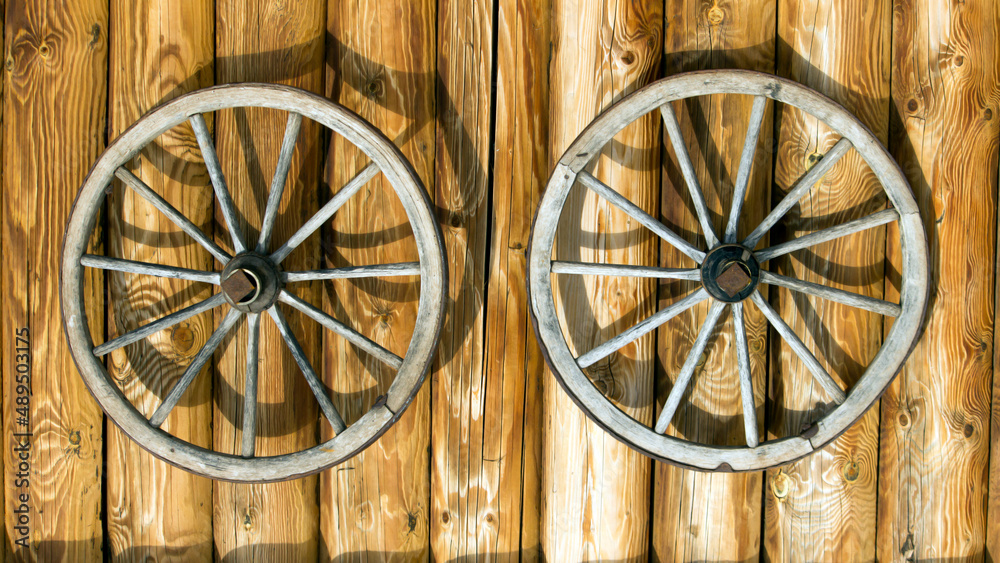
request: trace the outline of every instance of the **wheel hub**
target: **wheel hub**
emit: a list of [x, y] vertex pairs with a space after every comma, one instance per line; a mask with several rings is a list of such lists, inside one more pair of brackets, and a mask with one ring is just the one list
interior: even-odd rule
[[232, 307], [247, 313], [259, 313], [269, 308], [276, 302], [282, 287], [280, 269], [266, 257], [251, 250], [238, 255], [228, 262], [221, 275], [221, 286], [223, 294]]
[[714, 299], [727, 303], [738, 303], [751, 295], [759, 283], [760, 275], [760, 267], [752, 252], [743, 246], [735, 244], [724, 244], [713, 249], [706, 256], [701, 268], [701, 276], [704, 287]]

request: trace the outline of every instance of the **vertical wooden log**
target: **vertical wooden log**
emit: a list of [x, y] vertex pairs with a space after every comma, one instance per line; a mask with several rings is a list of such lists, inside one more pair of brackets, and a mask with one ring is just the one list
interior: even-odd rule
[[[327, 95], [361, 115], [396, 143], [417, 172], [429, 192], [434, 194], [435, 3], [429, 0], [366, 0], [352, 4], [330, 1], [328, 19], [330, 45], [327, 62], [331, 69]], [[430, 385], [425, 385], [399, 421], [371, 447], [351, 460], [321, 475], [321, 559], [337, 559], [344, 556], [424, 560], [429, 557], [429, 471]], [[417, 260], [416, 249], [403, 207], [382, 174], [378, 176], [337, 213], [323, 245], [324, 258], [329, 267], [411, 261]], [[419, 288], [417, 277], [328, 282], [322, 287], [326, 311], [395, 353], [404, 354], [413, 331]], [[337, 392], [333, 401], [349, 424], [369, 409], [395, 377], [395, 372], [328, 332], [324, 335], [325, 383]], [[331, 140], [325, 177], [331, 191], [336, 191], [368, 163], [366, 156], [336, 135]]]
[[[155, 459], [109, 422], [107, 438], [107, 524], [110, 555], [115, 561], [211, 561], [212, 552], [212, 482]], [[111, 6], [112, 42], [110, 85], [110, 137], [118, 136], [154, 106], [189, 91], [211, 85], [214, 50], [214, 3], [203, 1], [180, 4], [168, 0], [114, 1]], [[187, 362], [194, 356], [214, 329], [211, 312], [110, 354], [108, 364], [109, 372], [121, 385], [127, 397], [148, 417], [181, 375]], [[211, 255], [135, 193], [119, 184], [109, 198], [109, 254], [121, 258], [207, 270], [217, 268]], [[169, 131], [134, 160], [132, 171], [195, 223], [202, 226], [211, 222], [212, 189], [191, 128], [186, 126]], [[109, 287], [108, 330], [114, 337], [158, 317], [212, 295], [212, 288], [205, 284], [119, 273], [109, 273]], [[211, 449], [211, 367], [206, 367], [164, 424], [164, 429], [181, 439]]]
[[[653, 559], [660, 561], [720, 560], [747, 561], [758, 557], [760, 542], [762, 473], [735, 474], [695, 472], [656, 462], [653, 508]], [[737, 68], [774, 72], [775, 0], [706, 3], [689, 0], [666, 1], [664, 53], [667, 74], [713, 68]], [[718, 234], [725, 232], [753, 101], [752, 96], [718, 95], [674, 105]], [[716, 337], [705, 352], [706, 362], [697, 373], [668, 433], [705, 444], [746, 446], [741, 396], [737, 379], [732, 315], [726, 315], [719, 324]], [[708, 311], [707, 302], [676, 317], [658, 331], [657, 393], [662, 404], [688, 355]], [[702, 249], [706, 242], [690, 202], [690, 195], [669, 140], [665, 139], [661, 209], [662, 220]], [[772, 157], [772, 104], [768, 104], [756, 147], [756, 153], [739, 228], [740, 238], [747, 236], [769, 211]], [[744, 308], [759, 431], [762, 436], [766, 369], [766, 321], [753, 305]], [[660, 266], [695, 268], [696, 264], [672, 246], [660, 242]], [[667, 281], [660, 286], [662, 307], [689, 293], [700, 284]]]
[[[831, 445], [795, 463], [767, 472], [764, 556], [773, 560], [874, 560], [875, 554], [878, 412], [872, 408]], [[887, 141], [891, 4], [888, 0], [860, 3], [847, 0], [781, 1], [779, 5], [777, 74], [807, 85], [839, 101], [883, 142]], [[863, 373], [882, 343], [882, 316], [820, 299], [771, 288], [771, 304], [810, 348], [843, 389], [849, 389]], [[884, 208], [886, 198], [880, 184], [855, 151], [841, 159], [771, 233], [772, 245], [830, 225], [855, 219]], [[883, 295], [885, 228], [876, 228], [806, 249], [769, 263], [771, 271], [875, 297]], [[771, 345], [768, 427], [769, 437], [797, 435], [814, 423], [830, 399], [784, 342], [775, 337]], [[831, 148], [840, 137], [806, 113], [781, 105], [778, 114], [774, 201], [778, 201], [798, 178]]]
[[487, 0], [443, 0], [438, 2], [437, 125], [435, 197], [449, 265], [449, 310], [438, 350], [432, 382], [431, 473], [431, 552], [434, 559], [444, 561], [490, 554], [497, 541], [499, 515], [491, 504], [497, 493], [495, 479], [489, 478], [498, 460], [486, 460], [485, 375], [483, 364], [483, 309], [486, 255], [489, 152], [491, 129], [492, 48], [495, 2]]
[[[0, 0], [0, 52], [6, 57], [6, 52], [4, 49], [5, 23], [5, 0]], [[0, 79], [0, 125], [3, 125], [4, 87], [5, 79]], [[0, 542], [5, 546], [12, 545], [9, 540], [6, 524], [0, 532]], [[0, 413], [5, 408], [3, 400], [4, 392], [4, 384], [0, 375]], [[5, 228], [0, 225], [0, 255], [2, 255], [3, 247], [2, 241]], [[3, 157], [3, 136], [0, 132], [0, 162], [4, 162]], [[4, 561], [8, 548], [3, 546], [0, 551], [0, 563]], [[4, 197], [0, 194], [0, 214], [6, 210]], [[5, 455], [0, 454], [0, 475], [3, 475]], [[6, 507], [4, 491], [0, 491], [0, 506]], [[7, 366], [3, 362], [4, 347], [0, 344], [0, 365]], [[2, 306], [2, 301], [6, 296], [0, 291], [0, 311], [7, 312]], [[3, 182], [2, 167], [0, 167], [0, 186], [7, 187]], [[2, 432], [2, 420], [0, 420], [0, 432]], [[5, 507], [4, 515], [7, 509]]]
[[497, 528], [495, 545], [491, 550], [502, 561], [535, 561], [540, 557], [539, 532], [539, 502], [541, 470], [541, 412], [543, 361], [530, 323], [526, 288], [527, 252], [533, 215], [548, 177], [548, 132], [549, 0], [500, 0], [497, 22], [497, 52], [496, 131], [494, 145], [492, 232], [486, 320], [485, 459], [490, 461], [483, 478], [497, 491], [489, 503]]
[[[7, 31], [4, 25], [6, 18], [5, 0], [0, 0], [0, 52], [4, 53], [5, 59], [4, 40]], [[2, 119], [4, 102], [4, 89], [5, 79], [0, 79], [0, 124], [4, 123]], [[7, 531], [8, 526], [4, 525], [0, 538], [3, 546], [11, 545]], [[0, 378], [0, 409], [6, 409], [3, 399], [4, 393], [4, 384]], [[6, 212], [6, 198], [0, 195], [0, 213]], [[4, 561], [8, 548], [4, 547], [0, 549], [0, 563]], [[5, 228], [0, 227], [0, 253], [4, 248], [2, 242]], [[3, 474], [5, 455], [0, 454], [0, 474]], [[3, 135], [0, 133], [0, 162], [4, 162], [2, 149]], [[3, 362], [4, 347], [0, 347], [0, 365], [7, 366]], [[7, 312], [2, 306], [2, 301], [6, 296], [0, 292], [0, 311]], [[6, 495], [0, 490], [0, 503], [4, 503]], [[2, 168], [0, 168], [0, 186], [7, 187], [3, 183]], [[0, 421], [0, 428], [2, 428], [2, 421]], [[6, 507], [6, 503], [0, 505]]]
[[[905, 172], [920, 205], [930, 244], [931, 301], [922, 338], [897, 380], [883, 398], [879, 489], [878, 556], [880, 560], [981, 559], [986, 531], [988, 439], [992, 366], [994, 271], [988, 265], [995, 257], [998, 135], [1000, 131], [1000, 3], [977, 0], [956, 4], [935, 0], [898, 0], [894, 3], [892, 101], [895, 110], [891, 140], [892, 152]], [[898, 269], [900, 250], [893, 243], [887, 249], [894, 268]], [[891, 278], [886, 294], [895, 299], [899, 282]]]
[[[991, 563], [1000, 560], [1000, 379], [995, 375], [1000, 368], [1000, 332], [997, 332], [994, 323], [993, 362], [993, 377], [990, 440], [990, 449], [989, 474], [987, 483], [989, 494], [986, 523], [986, 554], [985, 561]], [[1000, 287], [995, 285], [994, 296], [994, 321], [1000, 309], [1000, 300], [995, 297], [1000, 294]], [[994, 284], [1000, 284], [1000, 261], [997, 260]], [[1000, 244], [1000, 221], [998, 221], [997, 243]], [[998, 115], [997, 110], [990, 108], [994, 115]], [[996, 255], [1000, 255], [999, 247]]]
[[[77, 373], [63, 335], [57, 284], [63, 231], [76, 193], [88, 170], [105, 145], [108, 5], [98, 0], [56, 1], [34, 0], [6, 4], [3, 147], [3, 352], [6, 524], [11, 559], [18, 561], [96, 561], [102, 558], [101, 493], [102, 463], [102, 414]], [[91, 328], [99, 338], [104, 330], [104, 277], [92, 273], [88, 276], [85, 296]], [[18, 348], [28, 348], [30, 377], [20, 382], [17, 377]], [[24, 460], [13, 448], [31, 441]], [[19, 516], [28, 517], [22, 534]], [[101, 241], [100, 227], [94, 243]], [[16, 340], [28, 336], [29, 344]], [[23, 503], [25, 512], [15, 512]]]
[[[324, 22], [325, 3], [320, 0], [278, 3], [263, 0], [245, 1], [224, 0], [217, 5], [217, 78], [219, 83], [250, 81], [278, 82], [320, 92], [323, 82]], [[305, 561], [317, 558], [318, 501], [316, 477], [265, 485], [239, 485], [219, 482], [215, 484], [214, 529], [216, 552], [227, 561]], [[242, 218], [241, 227], [249, 245], [255, 244], [289, 114], [273, 110], [245, 109], [217, 112], [215, 139], [220, 161]], [[303, 376], [270, 318], [261, 321], [259, 385], [256, 456], [276, 455], [304, 449], [316, 444], [317, 406]], [[309, 120], [303, 120], [272, 240], [271, 248], [287, 239], [318, 208], [319, 160], [322, 143], [319, 125]], [[245, 321], [222, 351], [216, 383], [215, 450], [239, 453], [242, 436], [243, 393], [247, 338]], [[314, 368], [320, 369], [322, 359], [320, 326], [287, 307], [282, 309]], [[319, 236], [313, 236], [282, 262], [285, 270], [315, 269], [319, 262]], [[316, 284], [296, 284], [295, 294], [313, 303], [320, 302]], [[223, 219], [217, 215], [217, 240], [229, 246], [230, 239]]]
[[[1000, 379], [995, 376], [1000, 367], [1000, 332], [997, 332], [994, 323], [993, 360], [993, 377], [991, 410], [990, 441], [989, 449], [990, 455], [987, 484], [989, 495], [986, 517], [986, 539], [985, 544], [986, 550], [985, 561], [992, 563], [1000, 560]], [[997, 261], [994, 282], [995, 286], [994, 295], [994, 322], [1000, 310], [1000, 300], [996, 296], [1000, 294], [1000, 261]], [[990, 108], [994, 115], [998, 115], [997, 110]], [[1000, 232], [996, 240], [1000, 245]], [[1000, 256], [1000, 247], [995, 254]], [[1000, 222], [998, 222], [998, 231], [1000, 230]]]
[[[543, 426], [543, 480], [541, 540], [546, 560], [624, 560], [645, 557], [648, 552], [650, 474], [651, 462], [615, 439], [588, 420], [550, 375], [545, 378]], [[656, 77], [661, 49], [662, 2], [622, 2], [555, 0], [552, 13], [553, 54], [550, 75], [550, 159], [555, 162], [581, 130], [604, 108]], [[555, 301], [570, 349], [578, 355], [594, 347], [654, 312], [655, 286], [649, 279], [565, 276], [556, 276]], [[635, 222], [607, 202], [578, 186], [567, 203], [562, 227], [556, 241], [556, 259], [655, 265], [658, 245], [652, 233], [635, 227]], [[602, 151], [591, 168], [595, 175], [651, 214], [657, 214], [660, 124], [657, 116], [650, 114], [622, 131]], [[652, 424], [654, 339], [648, 335], [588, 370], [596, 385], [619, 407], [645, 424]]]

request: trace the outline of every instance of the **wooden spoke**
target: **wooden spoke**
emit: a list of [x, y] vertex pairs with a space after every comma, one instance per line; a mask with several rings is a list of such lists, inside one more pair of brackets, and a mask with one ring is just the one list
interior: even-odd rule
[[269, 256], [274, 263], [280, 263], [293, 250], [334, 215], [339, 208], [368, 182], [376, 176], [379, 170], [373, 161], [349, 181], [330, 200], [301, 227], [278, 249]]
[[786, 342], [832, 399], [839, 405], [846, 399], [846, 395], [836, 382], [822, 366], [816, 358], [794, 332], [780, 317], [761, 296], [758, 290], [750, 296], [753, 301], [762, 312], [778, 333]]
[[787, 212], [806, 195], [815, 184], [819, 182], [822, 178], [852, 147], [851, 143], [846, 137], [840, 139], [823, 158], [804, 174], [789, 192], [742, 243], [746, 248], [753, 249], [766, 232], [772, 228]]
[[683, 253], [692, 258], [695, 262], [700, 263], [704, 260], [705, 253], [699, 250], [633, 203], [586, 171], [581, 171], [576, 178], [584, 186], [602, 197], [636, 220]]
[[162, 213], [176, 225], [199, 243], [224, 265], [231, 259], [231, 255], [220, 247], [199, 228], [195, 225], [185, 216], [140, 179], [124, 167], [120, 167], [115, 170], [115, 175], [134, 191]]
[[341, 336], [353, 344], [384, 363], [397, 370], [402, 364], [402, 358], [350, 328], [306, 302], [286, 291], [282, 290], [279, 297], [280, 301], [290, 305], [302, 312], [326, 328]]
[[762, 96], [755, 96], [748, 124], [748, 128], [734, 188], [733, 200], [724, 237], [726, 243], [735, 243], [737, 239], [739, 220], [749, 184], [750, 175], [759, 135], [763, 122], [766, 104], [766, 98]]
[[704, 323], [684, 364], [671, 390], [655, 425], [655, 431], [660, 434], [665, 433], [679, 405], [684, 393], [692, 378], [700, 357], [704, 351], [714, 329], [725, 309], [725, 304], [719, 301], [713, 301]]
[[767, 271], [761, 271], [761, 282], [782, 287], [799, 292], [891, 317], [898, 317], [901, 313], [901, 307], [895, 303], [826, 286], [777, 274]]
[[322, 280], [403, 276], [420, 275], [420, 269], [419, 262], [408, 262], [377, 265], [344, 267], [340, 268], [309, 271], [302, 271], [284, 272], [281, 277], [285, 283], [294, 282]]
[[87, 254], [80, 259], [80, 264], [86, 267], [167, 278], [180, 279], [217, 285], [219, 284], [219, 273], [202, 271], [130, 260]]
[[215, 194], [232, 239], [235, 253], [239, 254], [248, 248], [238, 223], [238, 214], [230, 193], [218, 159], [213, 140], [203, 116], [199, 112], [189, 118], [192, 125], [214, 188]]
[[712, 248], [719, 244], [719, 240], [712, 226], [705, 199], [684, 141], [680, 126], [671, 103], [667, 103], [660, 106], [661, 115], [680, 167], [688, 187], [696, 213], [708, 246]]
[[260, 314], [249, 314], [248, 319], [248, 335], [246, 377], [243, 402], [243, 413], [241, 455], [247, 458], [255, 457], [256, 420], [257, 408], [257, 388], [259, 357]]
[[343, 432], [347, 427], [328, 395], [324, 386], [313, 369], [298, 341], [288, 324], [280, 309], [275, 306], [267, 310], [269, 314], [276, 324], [279, 331], [317, 400], [322, 411], [336, 434]]
[[207, 341], [194, 357], [180, 379], [171, 390], [149, 420], [150, 425], [156, 428], [160, 427], [181, 398], [194, 379], [212, 356], [215, 350], [242, 315], [242, 313], [236, 309], [231, 308], [226, 316]]
[[289, 114], [286, 125], [286, 129], [269, 193], [256, 250], [259, 253], [266, 253], [277, 217], [277, 213], [286, 183], [302, 121], [302, 115], [293, 112]]
[[699, 288], [697, 291], [650, 316], [623, 332], [577, 358], [577, 364], [582, 368], [586, 368], [655, 329], [675, 316], [708, 298], [708, 292], [703, 288]]
[[732, 305], [734, 331], [738, 373], [741, 393], [746, 442], [749, 447], [754, 448], [759, 444], [759, 438], [751, 372], [748, 343], [746, 334], [743, 303], [739, 302]]
[[618, 264], [604, 264], [569, 261], [552, 261], [552, 273], [561, 274], [595, 275], [608, 276], [635, 277], [700, 281], [700, 269], [684, 269]]
[[800, 249], [805, 248], [889, 223], [898, 220], [900, 214], [894, 209], [887, 209], [859, 219], [811, 233], [783, 243], [755, 252], [756, 259], [761, 263], [771, 259]]
[[226, 302], [225, 297], [221, 292], [202, 301], [165, 316], [102, 344], [93, 349], [94, 356], [100, 357], [152, 334], [175, 325], [195, 315], [212, 309]]

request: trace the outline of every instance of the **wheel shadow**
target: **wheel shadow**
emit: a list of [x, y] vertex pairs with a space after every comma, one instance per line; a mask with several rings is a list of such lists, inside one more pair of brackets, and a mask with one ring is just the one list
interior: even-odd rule
[[[391, 141], [399, 148], [410, 143], [429, 126], [456, 137], [453, 142], [436, 143], [448, 152], [436, 156], [462, 165], [448, 170], [460, 176], [452, 182], [485, 187], [474, 197], [464, 193], [432, 208], [435, 216], [445, 228], [454, 222], [469, 223], [486, 210], [490, 175], [476, 153], [476, 143], [455, 101], [448, 94], [441, 75], [436, 72], [412, 73], [386, 67], [353, 51], [328, 32], [286, 49], [215, 59], [214, 64], [203, 67], [178, 84], [157, 103], [156, 107], [188, 92], [214, 84], [216, 75], [233, 75], [230, 69], [267, 68], [267, 82], [280, 83], [323, 69], [336, 77], [326, 96], [336, 101], [344, 88], [372, 94], [366, 97], [386, 109], [385, 83], [408, 83], [414, 90], [435, 92], [435, 111], [424, 119], [413, 119]], [[203, 190], [210, 185], [196, 143], [184, 151], [171, 151], [160, 138], [142, 151], [145, 162], [154, 164], [163, 177]], [[398, 225], [387, 229], [362, 235], [325, 228], [320, 243], [320, 261], [315, 267], [331, 267], [322, 264], [345, 263], [346, 251], [399, 241], [413, 236], [409, 225]], [[462, 351], [462, 343], [467, 340], [473, 325], [452, 320], [455, 304], [473, 300], [481, 307], [484, 295], [475, 289], [472, 267], [448, 273], [460, 290], [456, 297], [447, 299], [445, 324], [452, 330], [452, 338], [442, 340], [437, 349], [435, 365], [445, 364]], [[235, 112], [236, 130], [248, 176], [254, 209], [238, 209], [239, 218], [245, 226], [251, 217], [259, 217], [266, 203], [270, 180], [263, 173], [246, 114]], [[166, 236], [133, 223], [119, 208], [111, 209], [105, 201], [105, 213], [120, 212], [116, 219], [129, 240], [162, 248], [177, 248], [194, 243], [183, 232]], [[152, 310], [174, 310], [190, 303], [191, 295], [201, 290], [193, 288], [166, 295], [156, 303], [125, 310], [114, 316], [118, 334], [135, 328], [116, 319], [142, 318]], [[360, 280], [344, 280], [353, 290], [374, 297], [375, 292], [415, 299], [416, 292], [409, 289], [414, 283], [380, 279], [378, 284], [367, 284]], [[177, 359], [143, 340], [124, 349], [129, 361], [144, 365], [174, 365]], [[225, 405], [241, 405], [242, 393], [220, 378], [214, 378], [214, 400]], [[363, 413], [375, 403], [373, 392], [342, 393], [327, 388], [336, 404], [364, 402]], [[320, 168], [330, 158], [331, 132], [326, 131], [319, 143], [311, 143], [317, 153], [306, 155], [304, 161], [314, 160]], [[161, 399], [170, 389], [156, 381], [158, 369], [135, 374], [149, 392]], [[347, 58], [362, 68], [378, 69], [370, 73], [340, 73], [327, 65]], [[320, 173], [317, 198], [322, 206], [340, 187], [327, 184], [326, 174]], [[228, 232], [217, 211], [209, 222], [199, 225], [207, 234]], [[262, 419], [278, 414], [281, 404], [259, 404], [258, 416]], [[219, 413], [238, 428], [242, 422], [242, 409], [236, 408]], [[363, 351], [349, 347], [360, 365], [372, 365], [372, 359]], [[314, 172], [300, 167], [297, 177], [289, 177], [289, 183], [307, 181]], [[180, 405], [199, 405], [211, 399], [184, 397]], [[222, 342], [216, 353], [217, 359], [231, 343], [236, 330]], [[277, 430], [269, 425], [259, 425], [258, 436], [267, 437]], [[278, 222], [298, 219], [285, 216], [300, 210], [289, 209], [279, 214]], [[287, 60], [308, 61], [305, 65], [284, 65]], [[432, 182], [444, 167], [429, 170]], [[304, 422], [297, 428], [282, 427], [281, 433], [299, 430]], [[334, 293], [325, 286], [323, 292], [335, 299]], [[253, 241], [256, 231], [243, 233]], [[124, 189], [116, 179], [114, 190]], [[317, 43], [325, 43], [325, 49], [317, 49]], [[271, 244], [282, 244], [276, 238]]]
[[[900, 271], [888, 260], [847, 262], [809, 248], [773, 260], [764, 269], [791, 276], [793, 256], [795, 267], [854, 291], [885, 280], [886, 293], [890, 287], [898, 294], [901, 283]], [[831, 332], [810, 296], [782, 289], [776, 292], [768, 287], [775, 310], [786, 298], [796, 318], [795, 326], [803, 328], [799, 335], [822, 363], [835, 367], [839, 372], [860, 375], [868, 364], [845, 349], [839, 336]], [[825, 89], [857, 106], [884, 105], [888, 110], [885, 132], [893, 155], [900, 155], [908, 161], [915, 158], [913, 147], [906, 138], [901, 117], [891, 100], [867, 96], [835, 81], [778, 40], [782, 55], [791, 55], [790, 67], [809, 76], [812, 83], [822, 83]], [[720, 176], [710, 186], [702, 185], [707, 201], [726, 201], [719, 187], [733, 188], [735, 171], [725, 168], [723, 157], [711, 134], [701, 134], [713, 126], [700, 103], [683, 103], [675, 106], [682, 121], [687, 120], [699, 134], [687, 136], [688, 148], [696, 169], [713, 163]], [[812, 210], [805, 213], [799, 204], [792, 208], [771, 232], [771, 245], [791, 237], [794, 231], [817, 231], [882, 210], [887, 200], [882, 192], [837, 211]], [[682, 400], [685, 422], [676, 427], [679, 436], [699, 436], [701, 443], [716, 445], [743, 445], [731, 442], [734, 435], [742, 438], [742, 412], [724, 415], [707, 411], [689, 401], [700, 377], [697, 371]], [[655, 360], [655, 394], [609, 392], [615, 388], [615, 353], [587, 371], [596, 387], [625, 412], [651, 407], [656, 413], [668, 394], [674, 375], [661, 358]], [[821, 401], [804, 410], [773, 403], [776, 383], [770, 380], [763, 409], [765, 431], [776, 429], [772, 422], [779, 414], [791, 437], [829, 413], [835, 405]], [[748, 60], [749, 52], [759, 52], [761, 45], [744, 49], [709, 53], [698, 51], [669, 54], [670, 66], [695, 70], [710, 56], [712, 68], [734, 68]], [[629, 230], [601, 234], [599, 245], [582, 246], [578, 254], [559, 259], [582, 260], [585, 250], [623, 249], [641, 237], [642, 226]], [[661, 159], [662, 191], [688, 192], [681, 170], [665, 153]], [[928, 300], [928, 311], [936, 305], [937, 272], [941, 257], [935, 236], [925, 217], [924, 222], [930, 250], [931, 288]], [[765, 150], [771, 154], [771, 175], [777, 160], [778, 139], [785, 110], [780, 108], [772, 114], [771, 138], [758, 140], [758, 151]], [[918, 169], [907, 169], [906, 174], [921, 209], [930, 209], [930, 187]], [[658, 286], [658, 299], [679, 299], [701, 285], [687, 282], [668, 282]], [[562, 280], [571, 276], [558, 276], [560, 289], [570, 295], [567, 299], [579, 304], [586, 293], [582, 280]], [[660, 211], [660, 221], [683, 238], [704, 249], [704, 240], [699, 232], [687, 231]], [[688, 224], [697, 224], [691, 198], [684, 197], [660, 203], [682, 208]], [[568, 331], [570, 348], [583, 352], [599, 343], [572, 337], [581, 331]], [[718, 341], [729, 314], [724, 315], [711, 335], [706, 352], [719, 351]], [[780, 361], [773, 343], [781, 339], [768, 325], [768, 363], [774, 365]], [[563, 234], [581, 241], [597, 240], [598, 233], [582, 230]], [[771, 179], [772, 204], [791, 186], [779, 186]], [[576, 321], [587, 326], [601, 326], [595, 309], [590, 316]], [[727, 219], [718, 213], [709, 213], [718, 233]], [[658, 330], [668, 330], [682, 319], [674, 318]], [[636, 308], [621, 313], [639, 321]], [[882, 334], [881, 316], [877, 326], [867, 328]], [[734, 357], [731, 384], [737, 385]], [[646, 167], [638, 172], [655, 174], [654, 168]], [[667, 267], [691, 267], [682, 264], [658, 264]], [[692, 348], [693, 333], [684, 354]], [[661, 134], [664, 148], [670, 142]], [[700, 426], [709, 422], [711, 432]], [[752, 174], [762, 174], [756, 165]], [[580, 213], [579, 207], [569, 213]]]
[[[291, 68], [278, 63], [292, 57], [298, 60], [316, 49], [315, 42], [325, 41], [325, 57], [312, 59], [308, 69], [313, 71], [327, 63], [349, 57], [365, 68], [381, 69], [374, 73], [353, 75], [352, 82], [346, 83], [339, 74], [329, 95], [335, 100], [344, 87], [375, 94], [370, 97], [384, 107], [385, 98], [377, 95], [385, 83], [403, 82], [414, 85], [418, 91], [433, 88], [437, 105], [433, 115], [422, 121], [414, 120], [392, 140], [398, 147], [408, 144], [427, 126], [447, 127], [448, 133], [460, 136], [458, 141], [438, 144], [445, 147], [452, 162], [461, 162], [466, 167], [459, 171], [466, 185], [489, 186], [490, 177], [475, 153], [474, 137], [462, 120], [455, 101], [448, 96], [440, 75], [436, 73], [414, 74], [387, 68], [351, 50], [328, 33], [291, 48], [215, 60], [217, 68], [234, 65], [276, 69]], [[901, 274], [890, 263], [861, 265], [840, 264], [807, 249], [796, 252], [798, 265], [839, 283], [863, 286], [883, 276], [898, 292]], [[472, 298], [480, 306], [484, 296], [475, 291], [470, 269], [451, 273], [461, 291], [446, 309], [449, 315], [444, 321], [457, 335], [438, 346], [436, 362], [445, 364], [461, 351], [461, 345], [468, 337], [472, 325], [454, 322], [451, 316], [455, 304]], [[792, 300], [797, 314], [804, 323], [812, 340], [824, 342], [824, 348], [815, 351], [828, 363], [849, 361], [845, 368], [852, 371], [860, 368], [825, 329], [820, 315], [806, 298], [796, 295]], [[374, 240], [396, 242], [411, 235], [403, 225], [364, 236], [332, 231], [321, 242], [321, 253], [326, 261], [344, 260], [344, 248], [363, 248]], [[848, 210], [832, 214], [801, 217], [795, 207], [785, 219], [804, 229], [821, 229], [878, 206], [879, 201], [863, 201]], [[176, 181], [190, 177], [189, 168], [203, 166], [199, 161], [174, 156], [155, 143], [150, 148], [151, 161], [161, 163], [160, 172]], [[489, 203], [482, 200], [490, 190], [486, 190], [478, 197], [450, 201], [448, 206], [436, 205], [434, 211], [440, 223], [449, 224], [455, 216], [463, 220], [482, 212]], [[809, 76], [822, 76], [821, 81], [842, 92], [850, 92], [852, 100], [863, 105], [887, 102], [865, 96], [837, 83], [786, 47], [782, 52], [797, 58], [792, 63], [797, 69], [808, 68]], [[894, 153], [914, 157], [914, 150], [901, 133], [902, 121], [894, 105], [889, 103], [889, 140], [898, 142]], [[215, 67], [206, 66], [182, 82], [164, 97], [164, 101], [213, 81]], [[641, 173], [654, 173], [651, 163], [662, 159], [642, 152], [661, 149], [625, 146], [615, 140], [611, 151], [616, 155], [626, 151], [640, 156], [629, 162], [648, 163], [632, 169]], [[697, 145], [687, 147], [693, 158], [706, 162], [723, 162], [719, 148], [699, 134]], [[603, 249], [621, 249], [641, 238], [641, 228], [621, 232], [603, 233]], [[760, 46], [745, 49], [711, 52], [712, 66], [735, 66]], [[940, 254], [933, 229], [927, 229], [931, 250], [931, 290], [928, 308], [935, 307], [937, 282], [935, 274], [940, 263]], [[907, 174], [924, 209], [930, 206], [930, 188], [918, 171], [910, 169]], [[670, 66], [698, 67], [707, 55], [702, 50], [668, 54], [674, 59]], [[738, 416], [720, 417], [704, 411], [695, 411], [698, 420], [713, 419], [726, 434], [741, 423]], [[709, 128], [709, 119], [699, 104], [684, 104], [687, 119], [701, 129]], [[661, 171], [667, 184], [683, 187], [683, 176], [669, 158], [663, 158]], [[633, 409], [652, 406], [648, 394], [627, 393], [622, 408]], [[820, 416], [828, 407], [819, 404], [816, 409], [799, 412], [785, 412], [785, 416], [805, 420]], [[250, 164], [259, 164], [244, 128], [237, 128]], [[267, 186], [260, 182], [252, 186], [258, 213], [266, 200]], [[224, 383], [219, 383], [228, 404], [238, 404], [242, 395]], [[665, 225], [689, 240], [697, 240], [698, 234], [664, 219]], [[185, 236], [155, 237], [165, 248], [184, 245]], [[719, 167], [720, 179], [712, 187], [733, 185], [733, 171]], [[147, 345], [137, 344], [128, 353], [141, 354], [147, 360], [158, 353]], [[761, 140], [773, 155], [779, 129], [776, 116], [771, 139]], [[655, 362], [656, 381], [662, 382], [670, 379], [660, 359]], [[321, 202], [340, 187], [327, 185], [321, 180], [319, 189]], [[146, 241], [154, 234], [129, 224], [127, 231]], [[371, 403], [370, 393], [339, 395], [345, 401], [363, 400]], [[226, 230], [216, 217], [210, 225], [203, 225], [209, 233]], [[269, 77], [273, 83], [298, 77], [299, 73], [278, 74]], [[317, 159], [328, 150], [331, 141], [327, 138], [317, 145]], [[240, 425], [241, 412], [222, 413], [234, 425]], [[356, 291], [371, 293], [368, 284], [349, 282]], [[689, 199], [678, 201], [690, 216], [695, 216]], [[393, 281], [378, 284], [400, 295], [411, 293], [393, 288]], [[163, 305], [186, 298], [180, 294], [164, 298]], [[370, 360], [365, 353], [356, 351], [358, 361], [365, 365]], [[579, 291], [580, 282], [568, 282], [567, 292]], [[590, 343], [573, 340], [571, 346], [581, 350]], [[579, 232], [581, 239], [593, 240], [597, 233]], [[712, 219], [717, 227], [724, 221], [723, 217], [714, 213]], [[664, 398], [668, 389], [657, 389], [655, 396]], [[709, 350], [718, 340], [718, 328], [709, 344]], [[262, 404], [261, 416], [268, 417], [268, 407]], [[597, 323], [595, 311], [591, 311], [589, 322]], [[636, 310], [622, 312], [624, 316], [636, 316]], [[207, 173], [198, 176], [207, 186]], [[783, 232], [780, 224], [774, 232], [779, 235]], [[333, 245], [330, 238], [335, 238], [341, 245]], [[299, 182], [309, 172], [300, 172]], [[705, 197], [721, 197], [718, 192]], [[770, 330], [769, 342], [775, 338]], [[665, 298], [661, 288], [659, 298]]]

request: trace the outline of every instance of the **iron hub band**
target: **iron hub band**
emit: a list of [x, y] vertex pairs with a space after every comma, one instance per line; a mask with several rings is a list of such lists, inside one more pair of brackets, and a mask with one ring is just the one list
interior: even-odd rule
[[277, 300], [282, 287], [280, 268], [264, 256], [252, 251], [247, 251], [236, 256], [228, 262], [221, 275], [222, 292], [231, 306], [246, 313], [260, 313], [271, 307]]
[[760, 278], [760, 267], [752, 252], [748, 249], [738, 244], [722, 244], [711, 250], [706, 256], [701, 268], [701, 278], [706, 291], [716, 300], [727, 303], [736, 303], [742, 301], [750, 296], [758, 286]]

